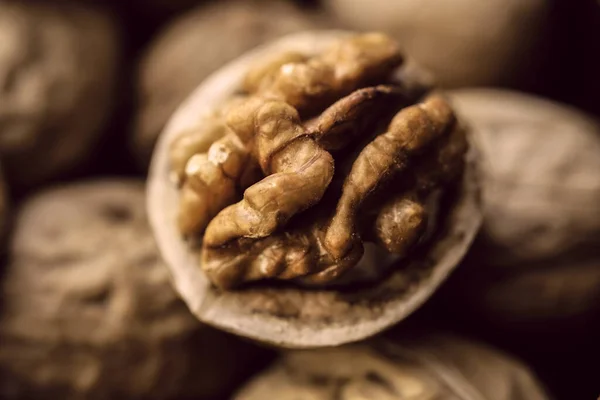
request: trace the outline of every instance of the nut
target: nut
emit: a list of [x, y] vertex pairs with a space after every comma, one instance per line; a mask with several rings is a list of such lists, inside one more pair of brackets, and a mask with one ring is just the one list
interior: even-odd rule
[[[255, 339], [286, 346], [332, 345], [367, 337], [403, 317], [434, 289], [465, 252], [478, 227], [477, 192], [466, 133], [441, 95], [425, 93], [427, 88], [393, 77], [402, 59], [394, 42], [380, 33], [358, 34], [335, 32], [311, 32], [287, 37], [252, 52], [220, 71], [198, 88], [169, 123], [154, 154], [148, 197], [151, 219], [160, 248], [174, 273], [176, 285], [195, 314], [202, 320]], [[214, 124], [224, 124], [227, 132], [208, 149], [189, 158], [182, 177], [178, 135], [209, 136]], [[241, 94], [247, 98], [220, 117], [199, 124], [193, 116], [211, 109], [214, 116], [244, 85], [257, 91]], [[247, 285], [252, 281], [274, 279], [293, 280], [293, 287]], [[365, 285], [354, 300], [345, 297], [343, 287], [352, 284]], [[390, 319], [382, 317], [389, 306], [403, 308]], [[390, 216], [405, 223], [400, 227], [382, 223]], [[406, 300], [413, 304], [407, 308], [398, 305]], [[242, 171], [253, 171], [242, 180]], [[304, 285], [320, 287], [307, 291]]]
[[528, 349], [535, 344], [546, 351], [560, 340], [580, 342], [582, 337], [590, 336], [590, 320], [597, 319], [600, 312], [600, 254], [597, 249], [600, 237], [600, 122], [581, 112], [564, 105], [530, 95], [504, 90], [482, 89], [449, 91], [449, 96], [458, 113], [472, 129], [473, 138], [481, 152], [482, 194], [484, 218], [481, 232], [464, 264], [448, 282], [440, 303], [453, 313], [457, 311], [479, 330], [489, 328], [502, 334], [504, 340], [525, 343]]
[[[387, 184], [395, 178], [414, 174], [414, 187], [404, 184], [398, 192], [400, 203], [409, 195], [428, 215], [425, 205], [432, 192], [443, 190], [444, 184], [461, 177], [467, 144], [448, 104], [440, 96], [429, 96], [420, 104], [403, 109], [390, 122], [386, 132], [379, 135], [358, 152], [347, 175], [337, 177], [344, 182], [336, 207], [328, 218], [317, 216], [314, 223], [305, 223], [312, 218], [305, 215], [299, 229], [289, 228], [289, 220], [320, 203], [334, 176], [334, 157], [327, 150], [337, 150], [337, 164], [344, 163], [343, 150], [358, 139], [369, 139], [389, 114], [414, 101], [397, 85], [358, 88], [369, 83], [384, 83], [402, 60], [395, 44], [384, 35], [364, 34], [343, 40], [323, 53], [299, 62], [284, 63], [277, 69], [259, 64], [260, 74], [251, 69], [249, 75], [257, 91], [250, 93], [247, 101], [231, 108], [224, 118], [230, 132], [210, 146], [207, 152], [192, 155], [186, 165], [182, 201], [178, 220], [182, 235], [203, 234], [203, 267], [212, 283], [222, 288], [232, 288], [248, 281], [269, 278], [289, 279], [304, 277], [310, 281], [327, 283], [333, 281], [355, 265], [362, 258], [363, 248], [357, 218], [364, 205], [380, 192], [393, 190]], [[244, 190], [243, 199], [233, 205], [240, 177], [252, 158], [259, 165], [265, 177]], [[336, 98], [351, 92], [312, 121], [312, 130], [303, 126], [301, 114], [311, 115]], [[423, 217], [408, 234], [414, 238], [399, 251], [408, 254], [424, 233]], [[173, 164], [174, 173], [178, 173], [181, 162], [178, 156]], [[202, 136], [197, 132], [186, 132], [187, 136]], [[410, 170], [416, 168], [424, 170], [416, 175]], [[173, 147], [179, 148], [182, 140], [176, 140]], [[255, 83], [260, 75], [263, 81]]]
[[600, 121], [568, 107], [529, 95], [509, 91], [481, 89], [477, 90], [459, 90], [448, 93], [454, 106], [472, 128], [474, 138], [479, 144], [482, 156], [484, 223], [482, 237], [491, 263], [508, 265], [551, 258], [583, 248], [594, 248], [600, 241], [600, 155]]
[[137, 181], [95, 181], [46, 190], [25, 201], [16, 219], [16, 228], [9, 249], [10, 262], [5, 269], [1, 287], [2, 307], [0, 314], [0, 397], [5, 398], [67, 399], [103, 399], [126, 398], [162, 399], [185, 398], [214, 398], [224, 394], [246, 373], [251, 357], [259, 354], [252, 347], [239, 343], [229, 336], [198, 323], [172, 289], [168, 270], [161, 261], [146, 222], [143, 184]]
[[513, 400], [517, 398], [537, 400], [549, 399], [547, 394], [528, 367], [498, 350], [453, 336], [438, 334], [424, 334], [417, 339], [413, 338], [395, 343], [388, 340], [382, 340], [370, 346], [358, 345], [312, 351], [291, 351], [285, 354], [275, 364], [252, 380], [234, 396], [234, 400], [253, 400], [276, 398], [281, 400], [302, 399], [327, 400], [381, 400], [404, 399], [416, 400], [435, 399], [469, 399], [471, 393], [476, 393], [481, 399], [494, 400]]
[[171, 115], [182, 101], [207, 77], [218, 68], [256, 46], [285, 34], [312, 28], [318, 23], [315, 16], [286, 2], [271, 0], [222, 0], [199, 6], [175, 19], [161, 32], [156, 40], [151, 44], [138, 67], [137, 92], [139, 107], [131, 140], [132, 151], [142, 166], [147, 167], [157, 138]]
[[324, 4], [331, 14], [341, 20], [348, 28], [360, 30], [379, 30], [388, 34], [398, 41], [404, 51], [434, 75], [438, 84], [444, 87], [529, 84], [533, 79], [528, 79], [533, 73], [539, 81], [541, 72], [549, 69], [542, 64], [544, 54], [540, 51], [550, 39], [548, 31], [551, 21], [552, 6], [544, 0], [491, 0], [484, 3], [477, 0], [430, 0], [425, 8], [421, 0], [324, 0]]
[[0, 50], [0, 152], [8, 180], [19, 185], [31, 185], [40, 183], [77, 166], [87, 157], [97, 142], [110, 113], [116, 79], [116, 72], [119, 55], [117, 29], [109, 16], [93, 8], [76, 4], [47, 4], [43, 2], [1, 2], [0, 7], [0, 35], [2, 39]]
[[[361, 150], [345, 180], [341, 195], [334, 213], [329, 219], [317, 218], [316, 224], [299, 230], [271, 235], [285, 227], [288, 218], [318, 203], [333, 176], [333, 161], [329, 153], [309, 142], [299, 140], [286, 147], [280, 144], [277, 156], [284, 160], [272, 174], [246, 191], [242, 201], [223, 210], [210, 222], [204, 236], [203, 267], [214, 284], [227, 289], [249, 280], [271, 278], [289, 279], [303, 276], [310, 281], [327, 283], [333, 281], [355, 265], [363, 254], [361, 236], [357, 226], [357, 217], [364, 204], [387, 179], [408, 174], [407, 169], [415, 163], [412, 159], [447, 132], [454, 122], [450, 109], [440, 97], [430, 97], [421, 105], [404, 109], [393, 119], [387, 132], [379, 136]], [[457, 165], [447, 173], [433, 179], [431, 170], [421, 167], [423, 172], [414, 177], [418, 186], [400, 191], [396, 201], [401, 202], [409, 198], [423, 209], [431, 192], [443, 188], [441, 183], [459, 177], [463, 167], [464, 137], [458, 129], [452, 137], [441, 139], [446, 142], [433, 151], [436, 169], [451, 164]], [[408, 254], [412, 245], [416, 244], [424, 232], [423, 217], [407, 235], [414, 237], [398, 252]], [[391, 241], [389, 232], [379, 231], [383, 241]], [[443, 154], [449, 155], [446, 164], [437, 165]], [[431, 187], [427, 187], [420, 180], [426, 180]], [[346, 119], [347, 115], [342, 112], [340, 119]], [[450, 146], [458, 152], [446, 151]], [[293, 171], [302, 171], [292, 178]], [[406, 230], [406, 225], [396, 229]], [[260, 221], [255, 226], [251, 221]]]

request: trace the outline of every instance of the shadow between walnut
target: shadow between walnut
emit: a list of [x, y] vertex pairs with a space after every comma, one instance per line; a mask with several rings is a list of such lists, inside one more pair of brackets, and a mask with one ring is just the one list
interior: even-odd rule
[[169, 179], [168, 148], [171, 141], [181, 129], [196, 123], [203, 112], [211, 110], [237, 91], [248, 67], [266, 55], [283, 51], [299, 51], [310, 55], [322, 51], [338, 39], [351, 33], [343, 31], [313, 31], [287, 36], [248, 53], [222, 68], [202, 83], [179, 108], [169, 122], [160, 137], [152, 158], [147, 187], [147, 205], [150, 223], [161, 253], [172, 274], [174, 285], [194, 315], [203, 322], [223, 330], [258, 341], [289, 348], [309, 348], [338, 345], [367, 338], [399, 322], [423, 304], [461, 260], [475, 237], [481, 223], [478, 176], [475, 150], [472, 145], [467, 166], [451, 211], [438, 229], [441, 233], [424, 254], [420, 253], [408, 264], [396, 270], [384, 280], [376, 284], [349, 292], [333, 289], [309, 289], [289, 286], [253, 287], [238, 291], [224, 292], [213, 288], [201, 269], [197, 256], [181, 238], [175, 222], [179, 193]]

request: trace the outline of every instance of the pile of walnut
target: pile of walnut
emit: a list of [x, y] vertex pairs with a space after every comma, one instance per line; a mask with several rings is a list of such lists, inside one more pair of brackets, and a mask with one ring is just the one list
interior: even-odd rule
[[230, 100], [199, 128], [181, 134], [171, 143], [170, 158], [173, 179], [181, 189], [177, 223], [181, 233], [186, 239], [202, 237], [201, 265], [211, 282], [221, 288], [230, 289], [247, 282], [270, 278], [299, 279], [305, 283], [323, 284], [332, 282], [354, 267], [364, 254], [363, 241], [374, 242], [400, 258], [408, 256], [430, 233], [435, 224], [440, 195], [453, 183], [458, 181], [464, 169], [464, 156], [468, 146], [464, 131], [447, 102], [441, 97], [393, 79], [403, 59], [396, 44], [385, 35], [370, 33], [347, 37], [324, 53], [309, 57], [295, 53], [282, 54], [249, 70], [240, 95]]

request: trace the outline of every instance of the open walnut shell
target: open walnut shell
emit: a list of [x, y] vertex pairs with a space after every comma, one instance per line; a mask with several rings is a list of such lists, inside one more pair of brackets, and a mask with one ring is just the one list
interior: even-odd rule
[[[332, 45], [351, 37], [351, 32], [331, 31], [317, 31], [291, 35], [252, 51], [221, 69], [198, 87], [176, 112], [162, 133], [154, 153], [149, 176], [148, 205], [151, 223], [160, 249], [173, 274], [175, 286], [194, 314], [205, 323], [242, 336], [284, 347], [314, 347], [334, 345], [361, 340], [377, 333], [403, 319], [422, 304], [442, 282], [463, 257], [480, 225], [479, 193], [475, 167], [475, 155], [472, 148], [466, 154], [460, 175], [454, 183], [430, 240], [398, 265], [397, 258], [367, 242], [351, 277], [340, 287], [336, 268], [313, 271], [310, 263], [304, 264], [302, 274], [290, 267], [282, 273], [269, 274], [259, 268], [243, 277], [218, 274], [220, 267], [213, 268], [205, 264], [216, 258], [201, 252], [184, 239], [178, 217], [182, 191], [173, 181], [173, 166], [170, 158], [171, 144], [182, 133], [203, 125], [203, 118], [228, 102], [245, 87], [253, 86], [246, 76], [257, 63], [294, 53], [309, 57], [324, 54]], [[203, 246], [220, 257], [228, 251], [225, 245], [219, 253], [218, 246], [238, 239], [238, 256], [245, 259], [256, 249], [244, 247], [248, 240], [267, 240], [278, 235], [294, 239], [296, 233], [281, 232], [282, 215], [289, 216], [288, 210], [279, 214], [264, 232], [250, 229], [241, 237], [236, 237], [229, 226], [244, 205], [228, 199], [210, 223], [203, 240]], [[331, 254], [341, 258], [348, 254], [347, 241], [361, 235], [348, 231], [354, 227], [343, 225], [349, 219], [331, 217], [331, 223], [342, 235], [330, 234]], [[257, 139], [251, 151], [259, 154], [257, 161], [264, 174], [271, 179], [277, 156], [260, 158], [267, 148]], [[284, 285], [267, 281], [259, 285], [251, 285], [235, 291], [228, 290], [243, 281], [257, 280], [268, 277], [281, 279], [303, 278], [299, 285]], [[318, 212], [322, 194], [309, 204], [293, 204], [291, 213]], [[300, 97], [288, 101], [298, 108], [312, 108], [318, 102]], [[244, 126], [253, 124], [249, 119], [228, 118], [228, 125], [238, 127], [238, 138]], [[339, 94], [318, 109], [322, 111], [347, 94], [370, 85], [363, 84]], [[435, 118], [451, 115], [433, 105], [432, 120], [422, 125], [427, 127], [436, 126]], [[335, 154], [337, 141], [334, 134], [330, 143], [319, 145]], [[424, 99], [418, 110], [425, 109], [437, 101], [436, 96]], [[357, 200], [348, 195], [338, 206], [336, 216], [343, 214], [339, 207], [345, 201], [353, 207]], [[278, 88], [294, 86], [295, 81], [288, 81], [270, 86]], [[384, 218], [372, 224], [375, 229], [390, 223]], [[291, 152], [288, 159], [305, 157], [302, 151]], [[301, 121], [307, 128], [325, 120]], [[191, 158], [185, 169], [193, 170], [195, 159]], [[420, 180], [414, 179], [422, 186], [428, 186], [429, 179]], [[404, 105], [399, 108], [409, 113], [416, 109]], [[243, 107], [250, 109], [254, 106], [251, 98]], [[287, 113], [285, 103], [276, 112]], [[263, 71], [252, 70], [259, 75], [268, 73], [268, 67]], [[254, 184], [245, 192], [244, 199], [248, 198]], [[293, 111], [285, 121], [294, 121]], [[373, 139], [363, 150], [378, 141]], [[308, 288], [305, 283], [320, 285]], [[351, 169], [358, 164], [359, 154]], [[228, 191], [218, 187], [220, 194]], [[317, 191], [310, 186], [304, 190]], [[344, 240], [333, 240], [343, 236]]]

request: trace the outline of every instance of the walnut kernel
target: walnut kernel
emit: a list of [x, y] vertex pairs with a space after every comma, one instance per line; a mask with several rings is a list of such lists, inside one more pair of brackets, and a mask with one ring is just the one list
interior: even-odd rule
[[[326, 283], [335, 280], [353, 267], [363, 255], [362, 235], [356, 221], [368, 202], [375, 208], [381, 207], [373, 199], [384, 191], [399, 195], [398, 202], [409, 200], [421, 207], [421, 221], [397, 228], [412, 238], [399, 246], [386, 246], [407, 255], [423, 236], [425, 217], [430, 214], [426, 204], [431, 194], [460, 177], [467, 145], [462, 132], [448, 103], [440, 95], [427, 96], [421, 103], [401, 109], [416, 101], [401, 85], [390, 80], [391, 73], [402, 63], [402, 57], [395, 43], [382, 34], [368, 33], [342, 40], [321, 54], [302, 58], [290, 52], [251, 69], [245, 81], [247, 100], [228, 108], [217, 125], [227, 132], [206, 150], [190, 157], [186, 164], [178, 221], [183, 236], [204, 234], [202, 266], [213, 283], [222, 288], [232, 288], [249, 281], [270, 278], [287, 279], [302, 278], [305, 282]], [[319, 206], [320, 216], [312, 216], [313, 208], [322, 201], [334, 178], [335, 164], [351, 163], [347, 175], [336, 175], [343, 183], [336, 207]], [[239, 183], [242, 172], [254, 160], [265, 175], [245, 189]], [[394, 192], [388, 182], [411, 175], [414, 182]], [[394, 212], [411, 214], [396, 219], [412, 221], [415, 215], [411, 209], [396, 207]], [[290, 227], [290, 221], [298, 215], [315, 222]], [[212, 124], [202, 127], [210, 132], [204, 135], [191, 131], [186, 136], [212, 137]], [[182, 162], [172, 154], [172, 166], [177, 174]], [[391, 118], [384, 134], [375, 132]], [[379, 225], [379, 237], [392, 235], [381, 230], [388, 225]], [[302, 116], [320, 114], [306, 123]], [[368, 142], [362, 149], [355, 147], [357, 142]], [[353, 151], [358, 152], [354, 160], [346, 154]], [[172, 148], [180, 148], [179, 140], [173, 143]], [[244, 197], [236, 201], [242, 191]], [[412, 169], [423, 170], [415, 174]]]

